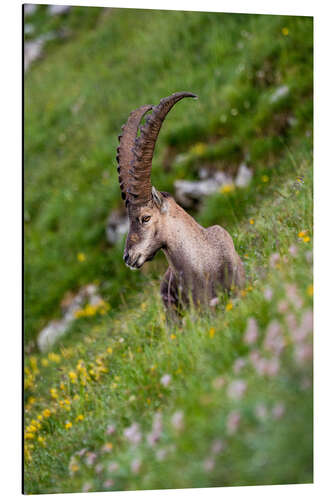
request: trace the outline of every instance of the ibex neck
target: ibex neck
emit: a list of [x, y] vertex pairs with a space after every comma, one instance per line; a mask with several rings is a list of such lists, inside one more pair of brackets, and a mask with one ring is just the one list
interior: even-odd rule
[[205, 238], [205, 229], [201, 226], [188, 214], [178, 205], [175, 203], [172, 208], [165, 230], [165, 243], [164, 252], [171, 268], [177, 273], [188, 274], [196, 261], [198, 255], [202, 250], [202, 244]]

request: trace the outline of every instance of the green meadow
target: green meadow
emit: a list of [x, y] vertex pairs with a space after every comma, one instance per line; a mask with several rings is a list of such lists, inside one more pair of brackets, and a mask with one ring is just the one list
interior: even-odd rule
[[[47, 41], [42, 58], [34, 62], [25, 74], [24, 215], [25, 243], [25, 385], [24, 493], [46, 493], [301, 483], [313, 482], [312, 457], [312, 246], [313, 18], [119, 9], [73, 8], [62, 16], [50, 17], [44, 5], [25, 20], [35, 26], [34, 35], [26, 35], [26, 40], [49, 33], [65, 32], [65, 36]], [[157, 188], [174, 194], [174, 182], [179, 179], [198, 180], [200, 167], [222, 170], [234, 177], [243, 162], [254, 172], [250, 184], [242, 189], [233, 184], [208, 197], [191, 214], [204, 226], [219, 224], [228, 230], [244, 263], [248, 282], [238, 297], [221, 297], [217, 306], [206, 311], [187, 310], [179, 323], [167, 323], [159, 293], [159, 282], [168, 265], [162, 253], [136, 273], [129, 270], [122, 261], [124, 238], [112, 246], [106, 241], [105, 226], [110, 211], [122, 209], [115, 159], [119, 133], [131, 110], [144, 104], [157, 104], [161, 98], [178, 91], [192, 91], [200, 97], [197, 101], [184, 100], [170, 112], [160, 133], [153, 162], [152, 181]], [[103, 300], [101, 307], [84, 306], [66, 334], [49, 352], [38, 352], [37, 335], [50, 321], [61, 318], [63, 297], [93, 282]]]

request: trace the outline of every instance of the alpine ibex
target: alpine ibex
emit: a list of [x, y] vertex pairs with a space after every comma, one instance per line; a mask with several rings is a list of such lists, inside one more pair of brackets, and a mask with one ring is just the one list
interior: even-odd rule
[[[119, 137], [120, 144], [117, 149], [117, 158], [120, 188], [127, 207], [130, 225], [124, 252], [124, 261], [132, 269], [140, 269], [146, 261], [151, 261], [161, 248], [170, 264], [161, 285], [161, 295], [166, 308], [176, 308], [181, 304], [188, 305], [191, 297], [195, 305], [206, 304], [216, 297], [219, 290], [230, 290], [233, 286], [237, 288], [242, 287], [245, 281], [243, 265], [236, 251], [231, 237], [226, 230], [217, 225], [207, 228], [200, 226], [189, 214], [184, 211], [168, 193], [158, 191], [151, 185], [151, 171], [154, 148], [163, 121], [175, 103], [185, 97], [198, 97], [188, 92], [181, 92], [162, 99], [157, 106], [145, 105], [133, 111], [129, 116], [127, 123], [121, 127], [123, 132]], [[140, 126], [141, 120], [148, 111], [151, 111], [144, 124]]]

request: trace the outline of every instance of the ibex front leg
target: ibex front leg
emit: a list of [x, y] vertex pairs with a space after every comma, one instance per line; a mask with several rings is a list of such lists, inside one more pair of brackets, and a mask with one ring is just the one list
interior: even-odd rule
[[170, 267], [169, 267], [166, 272], [161, 283], [160, 290], [161, 295], [165, 308], [170, 312], [176, 313], [180, 305], [178, 290], [178, 284], [175, 276], [172, 271]]

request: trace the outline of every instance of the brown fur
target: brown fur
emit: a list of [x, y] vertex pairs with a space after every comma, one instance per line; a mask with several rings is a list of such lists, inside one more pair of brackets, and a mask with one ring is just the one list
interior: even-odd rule
[[[130, 228], [124, 253], [124, 259], [127, 265], [133, 269], [138, 269], [147, 261], [152, 259], [161, 248], [170, 264], [161, 286], [161, 294], [166, 307], [173, 308], [181, 304], [189, 304], [191, 298], [196, 305], [208, 303], [221, 290], [230, 290], [234, 287], [242, 287], [245, 281], [243, 265], [234, 247], [232, 239], [225, 229], [219, 226], [213, 226], [206, 229], [201, 226], [175, 202], [173, 198], [166, 193], [159, 193], [151, 184], [151, 174], [152, 160], [156, 141], [162, 124], [167, 114], [176, 103], [187, 97], [196, 98], [195, 94], [188, 92], [178, 92], [161, 100], [157, 106], [142, 106], [131, 113], [126, 124], [122, 127], [123, 133], [119, 137], [120, 142], [117, 157], [120, 188], [128, 210]], [[145, 123], [139, 127], [141, 119], [151, 109], [151, 113], [146, 119]], [[140, 127], [140, 136], [136, 135]]]
[[[246, 281], [242, 263], [236, 251], [231, 237], [227, 231], [221, 227], [216, 225], [205, 229], [200, 225], [176, 203], [172, 197], [166, 197], [158, 193], [159, 203], [154, 200], [144, 207], [129, 208], [130, 228], [126, 244], [124, 255], [125, 262], [132, 268], [140, 268], [146, 260], [151, 260], [158, 250], [162, 249], [168, 261], [169, 266], [161, 286], [161, 293], [163, 301], [166, 307], [176, 307], [181, 303], [187, 305], [192, 298], [194, 304], [206, 304], [222, 290], [231, 290], [233, 286], [237, 288], [242, 287]], [[142, 223], [142, 218], [148, 216], [152, 218], [146, 223]], [[140, 237], [136, 243], [133, 239], [134, 235]]]

